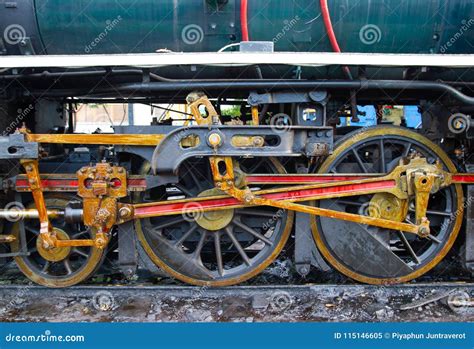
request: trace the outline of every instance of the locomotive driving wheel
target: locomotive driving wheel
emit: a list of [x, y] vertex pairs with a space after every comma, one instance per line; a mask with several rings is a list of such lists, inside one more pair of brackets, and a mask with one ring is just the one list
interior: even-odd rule
[[[463, 210], [462, 201], [463, 195], [461, 185], [452, 185], [431, 195], [428, 206], [427, 217], [430, 222], [431, 233], [426, 239], [416, 235], [399, 231], [377, 228], [351, 222], [341, 221], [323, 217], [311, 217], [313, 235], [318, 248], [324, 257], [335, 269], [349, 277], [364, 283], [377, 284], [389, 284], [409, 281], [422, 275], [438, 264], [451, 248], [458, 234], [462, 222]], [[323, 173], [388, 173], [396, 166], [402, 158], [415, 154], [424, 156], [430, 164], [438, 160], [448, 172], [456, 172], [455, 166], [442, 149], [426, 138], [414, 132], [394, 127], [375, 127], [371, 129], [362, 129], [349, 134], [339, 141], [333, 154], [323, 163], [318, 172]], [[403, 202], [388, 194], [379, 194], [370, 196], [359, 196], [319, 201], [319, 207], [364, 215], [377, 216], [383, 215], [389, 219], [408, 222], [415, 222], [414, 201]]]
[[[187, 283], [205, 286], [225, 286], [240, 283], [258, 274], [274, 261], [283, 248], [290, 234], [295, 213], [270, 207], [250, 207], [199, 213], [195, 214], [141, 219], [135, 222], [138, 237], [147, 253], [154, 263], [174, 277]], [[142, 202], [161, 200], [166, 200], [219, 195], [224, 194], [214, 188], [208, 158], [188, 160], [181, 168], [179, 183], [165, 189], [152, 190], [141, 198]], [[275, 159], [269, 158], [239, 159], [239, 168], [246, 173], [284, 173], [284, 167]]]
[[[44, 249], [39, 238], [40, 224], [38, 220], [33, 219], [16, 222], [13, 227], [13, 235], [20, 237], [23, 224], [28, 255], [15, 257], [16, 263], [25, 276], [34, 282], [49, 287], [68, 287], [82, 282], [94, 273], [100, 265], [105, 254], [104, 250], [93, 247], [58, 247], [50, 249]], [[59, 240], [76, 239], [92, 239], [96, 234], [82, 224], [70, 224], [65, 222], [63, 218], [59, 217], [51, 220], [53, 230]], [[63, 210], [73, 197], [69, 195], [49, 195], [45, 197], [46, 208], [54, 210]], [[19, 237], [12, 245], [13, 251], [20, 251]], [[31, 203], [28, 208], [35, 209], [35, 204]]]

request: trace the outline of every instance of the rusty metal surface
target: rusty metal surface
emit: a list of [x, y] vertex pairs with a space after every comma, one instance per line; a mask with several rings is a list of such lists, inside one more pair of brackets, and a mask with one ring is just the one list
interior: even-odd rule
[[[205, 125], [220, 124], [220, 118], [218, 114], [213, 105], [205, 95], [197, 92], [198, 93], [192, 93], [188, 95], [187, 100], [189, 106], [195, 120], [199, 125]], [[203, 110], [199, 109], [203, 107]]]
[[32, 134], [27, 133], [26, 138], [28, 142], [30, 142], [60, 144], [84, 144], [107, 145], [152, 146], [156, 146], [162, 141], [165, 136], [160, 134], [113, 134]]

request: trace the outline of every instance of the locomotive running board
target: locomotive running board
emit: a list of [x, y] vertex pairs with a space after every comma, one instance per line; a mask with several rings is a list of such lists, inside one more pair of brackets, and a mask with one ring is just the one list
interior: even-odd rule
[[134, 54], [107, 54], [85, 55], [44, 55], [0, 56], [0, 69], [13, 68], [79, 68], [102, 67], [116, 67], [121, 66], [146, 68], [183, 65], [217, 65], [228, 66], [261, 64], [262, 65], [322, 66], [338, 65], [347, 66], [427, 67], [465, 68], [473, 66], [474, 55], [464, 54], [410, 54], [350, 53], [276, 52], [269, 53], [265, 52], [253, 53], [229, 52], [204, 52], [200, 53], [156, 53]]

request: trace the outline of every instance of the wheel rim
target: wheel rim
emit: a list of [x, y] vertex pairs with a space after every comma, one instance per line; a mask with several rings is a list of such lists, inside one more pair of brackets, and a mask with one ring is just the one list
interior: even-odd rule
[[[322, 217], [311, 217], [312, 231], [318, 248], [329, 263], [336, 269], [350, 278], [366, 283], [379, 284], [405, 282], [422, 275], [439, 263], [453, 245], [462, 223], [463, 210], [462, 201], [463, 196], [461, 185], [446, 188], [431, 196], [428, 208], [428, 218], [431, 222], [432, 236], [428, 239], [422, 239], [412, 234], [376, 228], [349, 222], [337, 221]], [[427, 157], [428, 162], [434, 163], [436, 159], [440, 160], [446, 170], [456, 173], [456, 168], [442, 149], [424, 137], [414, 132], [394, 127], [378, 127], [368, 130], [357, 131], [343, 138], [332, 155], [324, 162], [318, 172], [323, 173], [348, 173], [352, 172], [383, 173], [391, 171], [398, 163], [401, 158], [415, 151]], [[362, 196], [320, 201], [320, 207], [361, 214], [365, 214], [371, 196]], [[407, 221], [414, 222], [414, 204], [410, 203]], [[453, 217], [452, 212], [457, 212]]]
[[[39, 221], [35, 220], [25, 220], [24, 222], [27, 245], [29, 256], [16, 256], [15, 260], [20, 270], [32, 281], [45, 286], [52, 287], [66, 287], [74, 285], [83, 281], [89, 277], [99, 266], [104, 256], [104, 251], [93, 247], [81, 247], [63, 248], [49, 253], [38, 248], [37, 244], [39, 233]], [[81, 224], [67, 224], [62, 218], [50, 220], [55, 230], [60, 233], [60, 238], [83, 239], [93, 238], [94, 233], [87, 229]], [[45, 198], [46, 206], [50, 209], [63, 209], [73, 197], [59, 196], [48, 196]], [[20, 237], [20, 222], [16, 222], [13, 227], [13, 234]], [[16, 243], [12, 244], [12, 250], [17, 251], [20, 249], [19, 238]], [[28, 206], [28, 208], [35, 208], [34, 202]]]
[[[256, 275], [266, 268], [280, 253], [289, 236], [293, 221], [293, 213], [268, 207], [254, 207], [242, 209], [235, 209], [229, 223], [225, 224], [230, 217], [227, 212], [219, 224], [226, 225], [216, 230], [207, 230], [198, 223], [202, 217], [173, 216], [139, 220], [135, 222], [138, 237], [147, 253], [154, 263], [181, 281], [196, 285], [225, 286], [240, 283]], [[175, 188], [179, 188], [179, 193], [186, 197], [196, 196], [200, 193], [209, 191], [214, 186], [208, 169], [208, 159], [202, 159], [186, 163], [186, 174]], [[248, 173], [284, 173], [284, 167], [274, 159], [244, 159], [240, 164], [242, 171]], [[162, 199], [169, 199], [169, 194], [162, 193]]]

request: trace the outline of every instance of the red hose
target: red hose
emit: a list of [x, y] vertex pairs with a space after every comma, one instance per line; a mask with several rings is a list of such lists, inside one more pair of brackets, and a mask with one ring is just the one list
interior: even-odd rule
[[[332, 23], [330, 16], [327, 0], [320, 0], [320, 4], [321, 10], [322, 15], [327, 34], [331, 45], [334, 52], [340, 53], [341, 51], [336, 37], [334, 31]], [[343, 69], [343, 70], [347, 76], [351, 79], [352, 79], [352, 75], [348, 67], [346, 65]]]
[[241, 0], [241, 18], [240, 16], [241, 21], [242, 37], [242, 41], [249, 41], [248, 19], [248, 0]]
[[320, 0], [321, 11], [324, 22], [324, 23], [329, 40], [334, 52], [341, 52], [337, 39], [334, 32], [327, 2], [327, 0]]

